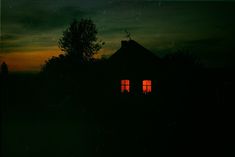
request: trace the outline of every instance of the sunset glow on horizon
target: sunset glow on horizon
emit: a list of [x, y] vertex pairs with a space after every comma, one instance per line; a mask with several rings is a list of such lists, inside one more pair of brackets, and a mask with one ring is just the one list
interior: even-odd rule
[[6, 62], [8, 65], [9, 71], [14, 72], [36, 72], [40, 71], [41, 67], [45, 62], [47, 60], [53, 56], [57, 56], [62, 53], [60, 51], [56, 49], [51, 49], [53, 50], [36, 51], [30, 52], [14, 52], [6, 54], [1, 59], [3, 63], [3, 61]]
[[[0, 63], [5, 62], [8, 64], [9, 71], [14, 72], [39, 72], [43, 64], [49, 59], [54, 56], [58, 56], [65, 53], [58, 49], [60, 48], [53, 48], [49, 50], [44, 50], [38, 51], [40, 50], [28, 52], [15, 52], [7, 53], [3, 56], [0, 59]], [[94, 58], [100, 59], [103, 58], [107, 58], [111, 52], [113, 50], [102, 48], [104, 49], [102, 49], [94, 55]]]
[[120, 0], [99, 0], [95, 1], [91, 0], [69, 0], [65, 1], [59, 0], [51, 1], [47, 0], [37, 1], [26, 0], [8, 1], [2, 1], [1, 13], [0, 53], [0, 65], [4, 60], [8, 65], [10, 71], [17, 71], [21, 72], [28, 71], [39, 71], [42, 65], [47, 60], [53, 56], [57, 56], [62, 53], [58, 47], [58, 41], [62, 36], [64, 31], [69, 25], [73, 19], [90, 18], [96, 24], [98, 32], [97, 37], [106, 43], [95, 57], [98, 58], [104, 57], [106, 58], [116, 52], [120, 47], [121, 40], [127, 40], [125, 30], [130, 32], [132, 39], [136, 41], [155, 54], [163, 56], [176, 50], [187, 50], [194, 55], [202, 60], [207, 67], [229, 67], [234, 66], [235, 53], [235, 43], [234, 39], [235, 29], [235, 23], [233, 19], [235, 15], [235, 1], [221, 1], [213, 2], [201, 0], [202, 1], [161, 1], [161, 4], [156, 0], [132, 0], [128, 1]]

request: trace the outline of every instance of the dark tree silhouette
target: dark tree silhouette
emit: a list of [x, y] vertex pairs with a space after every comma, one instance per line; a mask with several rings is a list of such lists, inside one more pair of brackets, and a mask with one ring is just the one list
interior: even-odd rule
[[[43, 73], [52, 74], [56, 74], [56, 75], [60, 74], [64, 75], [65, 74], [73, 73], [75, 69], [73, 68], [78, 68], [77, 64], [78, 65], [84, 64], [91, 63], [91, 61], [94, 61], [94, 54], [98, 52], [101, 48], [104, 43], [100, 40], [98, 40], [97, 35], [97, 30], [96, 26], [91, 19], [81, 19], [80, 21], [74, 20], [69, 26], [63, 33], [63, 36], [59, 40], [58, 45], [62, 52], [64, 52], [65, 53], [57, 57], [54, 56], [48, 60], [46, 62], [42, 67], [42, 71]], [[81, 65], [80, 68], [81, 70]]]
[[8, 74], [8, 67], [6, 63], [4, 61], [1, 66], [1, 73], [3, 77], [6, 77]]
[[58, 44], [59, 44], [60, 49], [67, 55], [74, 57], [78, 59], [82, 62], [90, 61], [93, 57], [93, 56], [101, 47], [104, 43], [103, 43], [97, 39], [96, 34], [97, 36], [97, 31], [96, 26], [91, 19], [81, 19], [80, 21], [74, 20], [70, 25], [63, 33], [63, 35]]

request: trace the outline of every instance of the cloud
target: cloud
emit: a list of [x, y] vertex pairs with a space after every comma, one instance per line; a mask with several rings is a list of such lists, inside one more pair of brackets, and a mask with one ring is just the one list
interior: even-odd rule
[[1, 49], [0, 54], [18, 52], [28, 52], [30, 51], [50, 49], [52, 47], [57, 47], [57, 43], [58, 39], [57, 39], [52, 32], [52, 34], [46, 33], [42, 33], [44, 34], [38, 34], [30, 35], [32, 34], [24, 35], [9, 35], [7, 34], [2, 36], [2, 38], [0, 41]]
[[19, 36], [18, 35], [8, 34], [2, 34], [0, 37], [1, 40], [14, 40], [19, 39]]
[[25, 52], [42, 53], [47, 49], [56, 48], [58, 40], [62, 35], [63, 30], [67, 27], [73, 18], [87, 17], [92, 19], [97, 25], [99, 36], [102, 40], [106, 42], [105, 47], [105, 55], [111, 54], [120, 47], [120, 40], [126, 39], [124, 29], [128, 30], [132, 34], [132, 38], [143, 44], [146, 48], [166, 53], [170, 50], [174, 48], [186, 47], [191, 49], [203, 57], [209, 58], [216, 50], [216, 57], [219, 52], [226, 51], [224, 57], [231, 54], [233, 47], [230, 45], [235, 45], [232, 41], [235, 34], [235, 23], [232, 18], [235, 16], [234, 3], [198, 3], [194, 2], [186, 3], [175, 3], [162, 1], [161, 6], [156, 0], [96, 0], [43, 0], [37, 1], [33, 0], [2, 0], [2, 31], [0, 45], [1, 43], [1, 54], [8, 54], [16, 52], [21, 53]]
[[13, 3], [13, 1], [4, 1], [2, 8], [2, 31], [0, 43], [1, 45], [1, 53], [9, 53], [17, 51], [28, 51], [32, 49], [43, 49], [47, 48], [51, 46], [57, 46], [57, 42], [63, 31], [66, 27], [74, 18], [78, 19], [85, 16], [85, 12], [80, 9], [79, 7], [66, 5], [64, 6], [60, 4], [55, 4], [45, 0], [40, 2], [36, 1], [21, 0]]
[[66, 7], [58, 8], [54, 10], [52, 10], [49, 8], [44, 7], [40, 8], [41, 7], [35, 8], [30, 8], [23, 10], [19, 8], [16, 8], [16, 10], [3, 15], [3, 19], [2, 22], [5, 27], [8, 27], [7, 31], [14, 31], [14, 28], [10, 28], [12, 24], [17, 24], [23, 30], [20, 30], [25, 32], [36, 31], [49, 31], [52, 29], [56, 29], [62, 27], [66, 25], [74, 18], [80, 18], [84, 16], [85, 14], [83, 11], [76, 7]]

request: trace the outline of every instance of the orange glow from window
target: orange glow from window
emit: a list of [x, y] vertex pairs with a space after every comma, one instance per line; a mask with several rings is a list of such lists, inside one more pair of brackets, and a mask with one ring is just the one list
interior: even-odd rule
[[126, 92], [130, 92], [130, 81], [128, 80], [121, 80], [121, 91], [122, 93]]
[[152, 90], [152, 84], [151, 80], [143, 80], [143, 86], [142, 87], [143, 93], [150, 93]]

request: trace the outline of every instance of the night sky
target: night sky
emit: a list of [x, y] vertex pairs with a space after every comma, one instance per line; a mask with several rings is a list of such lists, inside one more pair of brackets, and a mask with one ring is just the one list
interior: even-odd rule
[[234, 66], [235, 54], [235, 1], [206, 2], [201, 0], [196, 2], [182, 1], [130, 0], [36, 0], [2, 0], [1, 7], [1, 41], [0, 62], [6, 61], [11, 71], [39, 71], [41, 66], [45, 60], [54, 55], [61, 54], [57, 44], [59, 39], [62, 35], [63, 30], [65, 30], [73, 19], [89, 18], [93, 20], [97, 26], [98, 30], [98, 37], [106, 43], [99, 53], [99, 57], [102, 56], [108, 57], [120, 47], [120, 41], [126, 39], [124, 30], [130, 31], [132, 38], [156, 54], [162, 56], [167, 53], [170, 53], [178, 49], [186, 49], [191, 53], [201, 58], [201, 61], [208, 67], [229, 67]]

